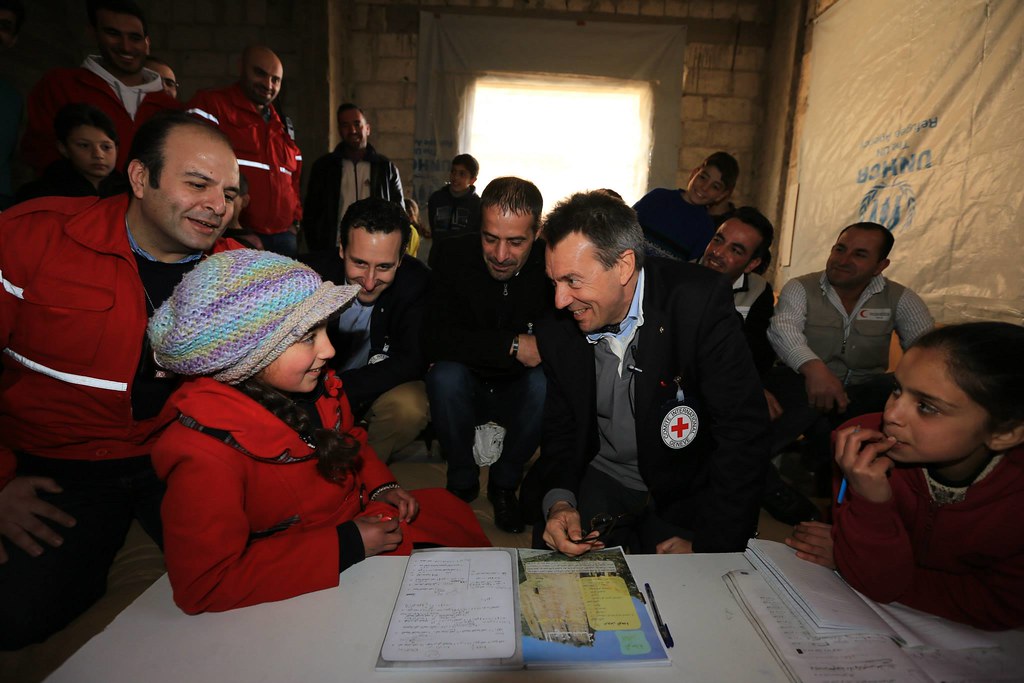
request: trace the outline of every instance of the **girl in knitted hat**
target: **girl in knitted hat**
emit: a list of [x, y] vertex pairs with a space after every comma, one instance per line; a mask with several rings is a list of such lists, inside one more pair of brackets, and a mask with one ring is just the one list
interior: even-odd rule
[[219, 611], [281, 599], [338, 585], [341, 570], [375, 554], [408, 554], [416, 545], [490, 546], [471, 509], [442, 488], [405, 492], [367, 444], [365, 431], [356, 426], [339, 380], [326, 365], [335, 352], [326, 337], [326, 319], [352, 301], [359, 287], [325, 284], [313, 270], [284, 256], [255, 250], [233, 250], [211, 256], [184, 277], [170, 298], [155, 313], [147, 330], [160, 367], [189, 378], [169, 401], [180, 414], [156, 444], [152, 456], [155, 469], [168, 486], [162, 506], [165, 557], [175, 601], [186, 612]]

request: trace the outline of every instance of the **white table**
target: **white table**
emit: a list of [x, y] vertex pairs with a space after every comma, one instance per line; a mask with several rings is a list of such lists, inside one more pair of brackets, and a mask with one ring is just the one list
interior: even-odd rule
[[47, 680], [72, 683], [205, 682], [229, 683], [286, 682], [441, 681], [516, 681], [534, 683], [550, 681], [668, 682], [691, 681], [786, 681], [785, 676], [734, 601], [721, 577], [730, 569], [752, 569], [742, 554], [635, 556], [627, 557], [636, 581], [652, 583], [659, 606], [675, 640], [672, 667], [461, 673], [377, 672], [373, 671], [406, 564], [406, 558], [371, 558], [342, 573], [339, 587], [283, 601], [220, 613], [187, 616], [173, 604], [166, 574]]

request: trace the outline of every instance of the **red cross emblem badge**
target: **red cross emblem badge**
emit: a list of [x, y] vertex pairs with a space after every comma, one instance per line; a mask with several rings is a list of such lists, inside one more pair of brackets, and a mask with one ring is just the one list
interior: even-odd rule
[[697, 434], [699, 421], [696, 412], [687, 405], [679, 405], [672, 408], [664, 418], [661, 427], [661, 437], [663, 441], [669, 448], [676, 449], [684, 448], [694, 440]]

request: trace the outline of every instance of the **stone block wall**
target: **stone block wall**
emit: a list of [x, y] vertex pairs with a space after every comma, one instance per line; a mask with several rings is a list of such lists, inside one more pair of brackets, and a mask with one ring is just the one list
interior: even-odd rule
[[[269, 45], [281, 57], [285, 72], [285, 82], [279, 98], [280, 107], [294, 120], [300, 147], [318, 153], [329, 130], [329, 118], [326, 112], [326, 0], [295, 2], [287, 0], [137, 0], [147, 17], [152, 54], [171, 64], [181, 85], [178, 97], [185, 102], [199, 89], [225, 86], [238, 80], [240, 51], [251, 42]], [[50, 68], [77, 66], [87, 54], [96, 53], [95, 41], [88, 24], [84, 0], [35, 0], [26, 3], [27, 19], [15, 49], [0, 55], [0, 76], [10, 79], [26, 96], [33, 84]], [[24, 179], [27, 172], [22, 167], [15, 180]]]
[[633, 22], [670, 21], [687, 25], [687, 51], [680, 75], [682, 90], [679, 113], [682, 138], [676, 184], [685, 187], [691, 170], [709, 153], [722, 149], [732, 152], [741, 164], [741, 175], [736, 198], [743, 203], [758, 195], [754, 170], [760, 131], [764, 124], [766, 65], [773, 29], [774, 3], [769, 0], [467, 0], [400, 2], [385, 0], [349, 0], [342, 3], [345, 35], [331, 37], [343, 41], [344, 63], [340, 70], [339, 99], [352, 99], [365, 109], [373, 127], [373, 144], [395, 161], [404, 177], [411, 177], [417, 79], [418, 21], [419, 11], [443, 11], [544, 18], [577, 15], [585, 20]]
[[[687, 50], [680, 74], [682, 88], [679, 111], [682, 140], [676, 184], [685, 186], [691, 169], [713, 151], [724, 149], [734, 153], [742, 166], [736, 201], [749, 202], [759, 195], [757, 163], [765, 121], [767, 71], [776, 9], [773, 0], [423, 0], [173, 0], [139, 0], [149, 19], [152, 52], [170, 63], [182, 84], [181, 97], [186, 100], [198, 89], [229, 84], [237, 78], [239, 53], [247, 43], [265, 43], [280, 55], [286, 72], [279, 104], [294, 121], [307, 166], [338, 142], [332, 113], [339, 103], [350, 99], [363, 106], [373, 127], [371, 142], [396, 162], [404, 178], [411, 178], [416, 97], [419, 12], [426, 10], [546, 18], [573, 16], [590, 20], [632, 22], [677, 22], [687, 25]], [[49, 67], [77, 65], [95, 47], [85, 17], [84, 0], [35, 0], [28, 6], [29, 18], [15, 51], [0, 55], [0, 74], [13, 80], [24, 93]]]

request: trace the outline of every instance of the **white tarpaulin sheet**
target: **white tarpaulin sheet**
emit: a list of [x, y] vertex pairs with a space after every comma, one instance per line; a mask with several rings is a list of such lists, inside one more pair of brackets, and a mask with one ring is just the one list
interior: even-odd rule
[[993, 319], [1024, 323], [1024, 266], [1022, 262], [1024, 215], [1024, 126], [1019, 124], [1024, 107], [1024, 4], [1015, 0], [842, 0], [825, 13], [814, 26], [809, 75], [808, 105], [800, 142], [798, 193], [791, 265], [780, 273], [783, 280], [822, 268], [839, 229], [859, 220], [878, 221], [891, 229], [896, 239], [887, 276], [918, 291], [939, 322]]
[[[475, 81], [482, 76], [507, 74], [566, 75], [650, 82], [653, 99], [653, 139], [648, 186], [674, 186], [677, 173], [680, 132], [680, 106], [685, 48], [685, 26], [601, 22], [570, 19], [541, 19], [421, 12], [420, 25], [413, 182], [417, 200], [424, 204], [430, 193], [447, 182], [452, 156], [465, 151], [466, 131], [460, 127], [467, 112], [467, 98]], [[511, 138], [528, 139], [532, 127], [544, 126], [544, 111], [523, 111], [521, 124], [507, 133]], [[608, 135], [592, 142], [598, 146], [616, 145], [615, 121], [608, 121]]]

